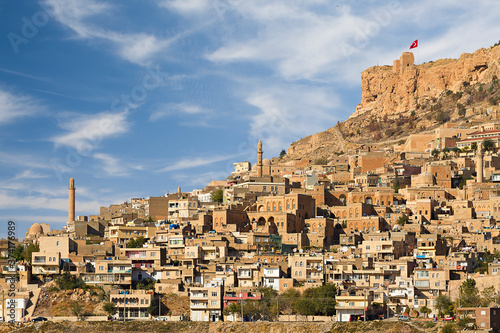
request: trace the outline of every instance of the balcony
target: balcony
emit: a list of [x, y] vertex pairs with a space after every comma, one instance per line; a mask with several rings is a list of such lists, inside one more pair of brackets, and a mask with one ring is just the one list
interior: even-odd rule
[[116, 274], [127, 274], [131, 273], [131, 269], [127, 269], [129, 270], [108, 270], [107, 273]]
[[191, 306], [191, 308], [197, 309], [201, 309], [208, 308], [208, 303], [192, 303]]
[[192, 293], [191, 296], [193, 298], [207, 298], [208, 296], [208, 294], [206, 293]]

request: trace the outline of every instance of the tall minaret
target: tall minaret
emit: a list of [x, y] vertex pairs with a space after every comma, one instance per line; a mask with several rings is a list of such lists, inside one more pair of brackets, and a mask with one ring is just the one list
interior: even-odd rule
[[480, 141], [477, 146], [476, 155], [476, 175], [477, 173], [476, 179], [476, 183], [482, 183], [483, 181], [483, 159], [482, 148], [482, 144]]
[[68, 218], [68, 222], [72, 222], [75, 221], [75, 193], [74, 178], [70, 178], [70, 182], [68, 190], [69, 190], [69, 203]]
[[258, 177], [262, 177], [263, 171], [262, 155], [263, 155], [262, 147], [262, 143], [261, 140], [259, 140], [258, 145], [258, 149], [257, 153], [258, 157], [257, 162], [257, 175]]

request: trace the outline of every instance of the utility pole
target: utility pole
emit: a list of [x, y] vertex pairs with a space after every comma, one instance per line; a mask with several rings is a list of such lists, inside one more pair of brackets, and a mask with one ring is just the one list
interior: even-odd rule
[[159, 294], [159, 300], [158, 309], [159, 307], [158, 311], [158, 315], [160, 318], [161, 314], [161, 296], [163, 295]]
[[364, 302], [363, 306], [364, 310], [364, 320], [366, 323], [366, 311], [367, 307], [366, 296], [366, 291], [365, 289], [364, 296]]
[[240, 299], [241, 315], [241, 322], [243, 322], [243, 295], [241, 291], [240, 294]]
[[278, 297], [276, 297], [277, 303], [277, 320], [279, 323], [279, 311], [280, 313], [279, 308], [279, 302]]

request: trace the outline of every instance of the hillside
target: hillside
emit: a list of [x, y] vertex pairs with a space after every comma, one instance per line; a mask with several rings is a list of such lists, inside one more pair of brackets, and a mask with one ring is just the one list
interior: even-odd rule
[[361, 73], [361, 81], [362, 99], [355, 111], [347, 120], [325, 131], [307, 137], [291, 144], [287, 152], [287, 160], [300, 159], [306, 157], [312, 160], [323, 157], [329, 157], [336, 153], [345, 152], [362, 144], [393, 144], [404, 139], [410, 134], [431, 130], [446, 122], [464, 122], [471, 119], [483, 119], [490, 105], [497, 105], [500, 101], [500, 45], [486, 49], [480, 49], [472, 54], [462, 54], [459, 59], [443, 59], [419, 65], [413, 65], [413, 55], [408, 51], [392, 66], [376, 66], [369, 68]]
[[[204, 332], [208, 333], [217, 332], [227, 333], [232, 332], [240, 332], [257, 333], [264, 332], [287, 333], [291, 332], [298, 333], [304, 332], [313, 333], [332, 333], [349, 332], [353, 333], [364, 332], [369, 333], [388, 332], [410, 333], [439, 332], [444, 322], [433, 323], [428, 321], [424, 321], [405, 323], [394, 321], [378, 321], [342, 323], [286, 322], [244, 322], [218, 322], [214, 323], [202, 322], [178, 322], [174, 323], [150, 321], [133, 321], [129, 322], [79, 322], [75, 323], [69, 322], [48, 322], [41, 324], [34, 324], [22, 325], [18, 332], [22, 333], [26, 332], [70, 332], [77, 333], [100, 332], [194, 332]], [[10, 324], [0, 325], [0, 332], [10, 332], [14, 327]]]

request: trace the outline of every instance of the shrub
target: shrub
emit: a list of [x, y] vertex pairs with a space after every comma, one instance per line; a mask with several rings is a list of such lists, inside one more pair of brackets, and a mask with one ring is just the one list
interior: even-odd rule
[[452, 323], [448, 323], [442, 327], [441, 332], [442, 333], [456, 333], [457, 331], [455, 327]]

